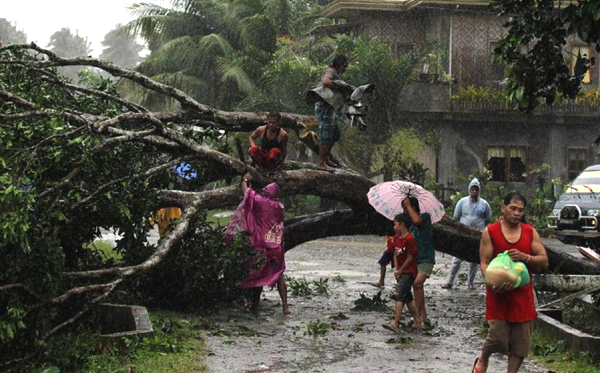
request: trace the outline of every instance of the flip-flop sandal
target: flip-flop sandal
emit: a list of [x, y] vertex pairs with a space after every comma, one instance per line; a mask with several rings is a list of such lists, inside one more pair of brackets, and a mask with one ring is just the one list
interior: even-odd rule
[[398, 328], [391, 327], [390, 325], [386, 324], [382, 324], [382, 327], [387, 330], [397, 333], [398, 332]]
[[472, 373], [479, 373], [481, 372], [477, 369], [476, 368], [477, 364], [479, 360], [479, 357], [477, 357], [474, 362], [473, 364]]

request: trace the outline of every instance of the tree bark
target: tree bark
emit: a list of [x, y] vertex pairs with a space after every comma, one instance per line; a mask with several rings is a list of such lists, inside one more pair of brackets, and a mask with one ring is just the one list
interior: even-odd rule
[[[383, 235], [391, 229], [392, 223], [388, 220], [368, 212], [363, 214], [357, 214], [351, 210], [335, 211], [289, 219], [285, 223], [285, 246], [287, 251], [300, 244], [308, 241], [331, 236], [368, 234]], [[433, 227], [434, 246], [438, 252], [445, 253], [472, 262], [479, 262], [479, 244], [481, 232], [456, 222], [448, 218], [444, 218]], [[600, 274], [600, 266], [588, 260], [575, 257], [556, 248], [549, 246], [545, 246], [548, 254], [550, 272], [562, 274]], [[382, 238], [382, 251], [385, 245]]]

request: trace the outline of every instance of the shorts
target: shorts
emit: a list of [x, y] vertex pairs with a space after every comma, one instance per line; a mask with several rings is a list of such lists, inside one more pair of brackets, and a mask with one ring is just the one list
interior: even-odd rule
[[331, 105], [321, 102], [315, 103], [315, 114], [320, 123], [319, 126], [319, 142], [323, 145], [333, 145], [341, 139], [341, 134], [336, 113]]
[[251, 147], [249, 150], [250, 157], [256, 164], [264, 168], [274, 168], [280, 164], [282, 160], [282, 155], [281, 150], [277, 148], [273, 148], [268, 151], [264, 151], [264, 150], [258, 147]]
[[421, 263], [417, 266], [418, 269], [418, 273], [422, 273], [426, 275], [426, 276], [428, 279], [431, 275], [433, 271], [434, 264], [432, 263]]
[[381, 266], [386, 266], [391, 263], [392, 268], [394, 268], [394, 254], [390, 252], [384, 251], [381, 257], [378, 262]]
[[508, 355], [515, 355], [526, 358], [529, 352], [533, 329], [533, 321], [518, 323], [513, 323], [502, 320], [488, 320], [489, 326], [489, 332], [484, 342], [483, 350], [492, 353], [496, 352]]
[[413, 296], [411, 290], [413, 284], [416, 277], [412, 274], [408, 274], [404, 273], [397, 279], [397, 292], [396, 301], [403, 302], [405, 305], [413, 301]]

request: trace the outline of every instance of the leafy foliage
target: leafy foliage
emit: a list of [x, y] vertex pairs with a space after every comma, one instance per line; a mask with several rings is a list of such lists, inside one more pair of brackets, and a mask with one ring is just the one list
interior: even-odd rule
[[[259, 258], [255, 258], [255, 251], [245, 236], [241, 234], [236, 236], [232, 242], [223, 241], [223, 230], [220, 226], [207, 223], [204, 216], [200, 216], [192, 222], [191, 232], [180, 244], [173, 248], [173, 252], [158, 266], [145, 275], [133, 280], [123, 296], [130, 302], [135, 299], [142, 303], [175, 309], [181, 309], [193, 307], [205, 307], [209, 304], [213, 304], [239, 298], [241, 291], [235, 285], [244, 280], [253, 262], [257, 267], [262, 264]], [[145, 251], [137, 253], [128, 259], [133, 263], [148, 256], [151, 252], [150, 246]]]
[[102, 44], [104, 48], [99, 58], [110, 61], [124, 68], [133, 68], [144, 59], [140, 55], [140, 53], [144, 47], [136, 42], [134, 36], [127, 34], [126, 30], [122, 25], [118, 24], [115, 28], [107, 33], [104, 37]]
[[[63, 28], [51, 35], [49, 44], [50, 50], [59, 56], [64, 57], [87, 57], [92, 50], [91, 47], [91, 42], [89, 42], [87, 37], [81, 37], [78, 33], [72, 34], [69, 28]], [[81, 69], [75, 66], [58, 68], [60, 73], [76, 83], [78, 82], [78, 73]]]
[[[508, 34], [500, 40], [495, 51], [499, 56], [500, 61], [509, 65], [507, 73], [509, 80], [507, 88], [509, 100], [517, 104], [520, 110], [531, 112], [541, 101], [552, 105], [556, 98], [575, 99], [580, 90], [582, 79], [593, 61], [587, 58], [578, 58], [573, 76], [571, 73], [568, 60], [564, 55], [571, 53], [564, 49], [569, 36], [576, 36], [588, 44], [596, 44], [596, 50], [600, 52], [600, 4], [596, 1], [579, 1], [556, 7], [553, 0], [526, 1], [514, 0], [495, 0], [490, 3], [501, 15], [510, 17], [505, 25], [509, 28]], [[523, 46], [531, 46], [530, 50], [525, 54], [521, 52]]]
[[0, 18], [0, 43], [27, 43], [27, 36], [23, 30], [18, 30], [11, 22], [4, 18]]
[[[240, 1], [230, 0], [183, 1], [173, 0], [170, 7], [164, 8], [154, 4], [140, 3], [132, 5], [132, 11], [139, 18], [128, 26], [131, 31], [142, 36], [147, 42], [152, 53], [139, 69], [147, 75], [186, 91], [204, 103], [229, 110], [252, 91], [260, 77], [263, 66], [268, 64], [276, 47], [276, 37], [283, 35], [301, 35], [308, 31], [319, 8], [315, 1], [279, 0], [262, 1], [244, 0]], [[142, 95], [145, 104], [166, 105], [159, 97]]]
[[[121, 107], [117, 103], [90, 95], [77, 94], [49, 79], [56, 71], [47, 74], [31, 67], [35, 60], [33, 56], [22, 52], [3, 51], [0, 56], [3, 60], [18, 57], [24, 61], [24, 65], [0, 64], [0, 90], [9, 92], [44, 108], [47, 114], [25, 117], [0, 125], [0, 225], [2, 232], [0, 243], [0, 285], [15, 284], [14, 288], [0, 293], [0, 347], [7, 357], [34, 349], [35, 341], [59, 323], [72, 317], [81, 305], [92, 299], [92, 294], [75, 296], [66, 307], [42, 306], [74, 285], [61, 279], [61, 272], [109, 268], [117, 259], [129, 264], [140, 264], [156, 249], [145, 240], [149, 229], [148, 218], [156, 205], [154, 188], [175, 188], [183, 190], [197, 190], [210, 181], [228, 176], [199, 161], [189, 161], [198, 174], [196, 179], [186, 180], [177, 176], [172, 166], [145, 176], [145, 171], [170, 162], [185, 154], [167, 154], [160, 147], [136, 142], [115, 142], [107, 146], [98, 146], [106, 138], [101, 134], [92, 132], [72, 119], [67, 121], [65, 113], [86, 113], [110, 116], [121, 113]], [[102, 255], [102, 250], [93, 250], [88, 247], [103, 231], [111, 228], [122, 237], [110, 252], [114, 260]], [[81, 74], [81, 83], [87, 88], [117, 96], [116, 88], [111, 81], [88, 74]], [[194, 132], [186, 130], [184, 135], [220, 150], [227, 150], [222, 145], [222, 135], [217, 131]], [[198, 243], [194, 250], [216, 242], [217, 231], [204, 230], [200, 224], [190, 242]], [[224, 258], [214, 263], [232, 262], [238, 253], [230, 252], [225, 256], [214, 247], [207, 249], [207, 254]], [[21, 111], [17, 104], [4, 100], [0, 105], [0, 114], [10, 115]], [[131, 124], [136, 129], [146, 129], [148, 124]], [[200, 272], [211, 277], [216, 269]], [[191, 247], [181, 250], [191, 256]], [[201, 234], [210, 234], [204, 241]], [[219, 242], [219, 248], [224, 249], [224, 244]], [[226, 273], [226, 279], [235, 277]]]
[[287, 286], [291, 293], [291, 294], [305, 297], [309, 297], [313, 295], [328, 295], [330, 291], [330, 286], [328, 278], [323, 278], [309, 282], [305, 277], [299, 278], [295, 278], [286, 276], [286, 282]]
[[314, 338], [324, 337], [328, 334], [332, 327], [332, 324], [323, 322], [319, 320], [315, 320], [310, 322], [306, 326], [306, 330], [304, 333], [304, 335], [312, 336]]
[[45, 352], [28, 364], [32, 366], [44, 366], [38, 372], [53, 373], [85, 372], [96, 373], [128, 369], [133, 371], [154, 372], [185, 372], [202, 370], [198, 363], [198, 356], [203, 353], [205, 347], [200, 335], [200, 326], [197, 320], [193, 319], [189, 321], [166, 312], [150, 312], [150, 317], [155, 333], [151, 336], [143, 338], [124, 338], [121, 343], [109, 344], [99, 342], [98, 334], [93, 325], [82, 325], [67, 333], [49, 342]]
[[367, 297], [364, 293], [360, 293], [360, 298], [354, 301], [355, 307], [352, 309], [359, 311], [370, 311], [385, 312], [389, 311], [389, 307], [385, 304], [390, 301], [387, 299], [383, 299], [381, 291], [375, 295], [371, 298]]

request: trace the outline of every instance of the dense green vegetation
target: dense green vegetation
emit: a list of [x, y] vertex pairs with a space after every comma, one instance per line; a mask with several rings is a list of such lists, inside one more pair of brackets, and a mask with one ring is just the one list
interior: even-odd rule
[[531, 353], [537, 359], [547, 368], [553, 371], [564, 373], [596, 373], [600, 372], [597, 361], [592, 358], [588, 352], [582, 351], [578, 353], [569, 352], [566, 348], [564, 341], [558, 340], [544, 336], [535, 331], [532, 343]]

